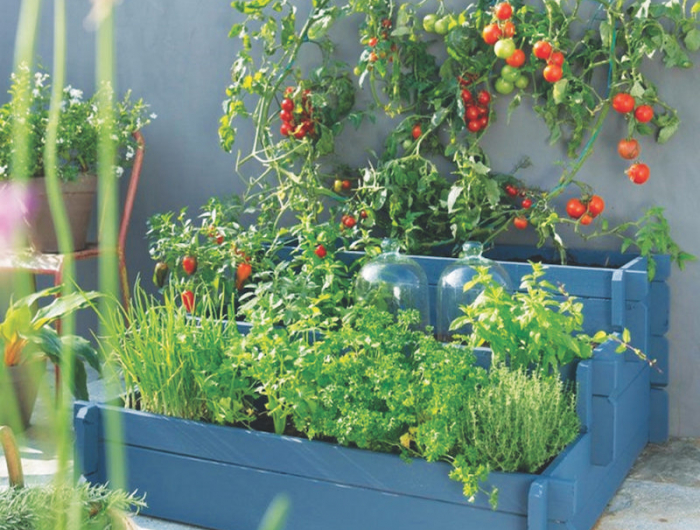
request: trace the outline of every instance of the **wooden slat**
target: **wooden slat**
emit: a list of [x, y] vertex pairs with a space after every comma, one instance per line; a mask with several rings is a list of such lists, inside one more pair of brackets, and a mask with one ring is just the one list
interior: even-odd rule
[[665, 388], [661, 387], [652, 387], [650, 391], [649, 443], [663, 443], [669, 440], [669, 397]]

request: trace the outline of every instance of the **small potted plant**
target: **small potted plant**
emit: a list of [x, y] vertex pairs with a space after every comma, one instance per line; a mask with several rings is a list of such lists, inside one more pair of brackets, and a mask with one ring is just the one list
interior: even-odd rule
[[[141, 100], [132, 101], [128, 91], [120, 102], [116, 100], [111, 87], [103, 86], [91, 98], [84, 98], [82, 91], [69, 85], [63, 89], [58, 131], [58, 162], [57, 173], [61, 181], [64, 201], [68, 210], [75, 250], [84, 248], [97, 185], [98, 137], [105, 124], [101, 109], [104, 101], [113, 101], [115, 112], [114, 132], [119, 154], [115, 167], [115, 174], [119, 177], [135, 155], [137, 144], [132, 134], [148, 123], [155, 115], [147, 115], [148, 106]], [[49, 74], [41, 71], [32, 72], [27, 64], [22, 64], [12, 76], [11, 100], [0, 108], [0, 180], [7, 180], [19, 173], [13, 167], [13, 153], [16, 148], [16, 139], [13, 133], [14, 122], [24, 113], [29, 134], [29, 154], [22, 172], [31, 177], [33, 204], [29, 230], [31, 242], [36, 249], [43, 252], [56, 252], [58, 248], [52, 219], [46, 198], [44, 177], [45, 173], [44, 160], [51, 91]]]
[[[55, 298], [51, 303], [35, 311], [33, 309], [37, 301], [43, 298], [54, 297], [60, 293], [60, 287], [52, 287], [26, 296], [11, 303], [0, 326], [0, 343], [2, 347], [4, 362], [0, 363], [0, 424], [6, 423], [27, 428], [37, 394], [39, 381], [45, 369], [46, 358], [58, 366], [66, 348], [72, 348], [75, 358], [71, 390], [77, 399], [87, 399], [88, 395], [86, 380], [85, 362], [99, 372], [101, 368], [98, 354], [88, 340], [76, 335], [59, 335], [52, 324], [77, 310], [87, 307], [100, 294], [96, 292], [77, 293]], [[13, 414], [16, 402], [19, 418]]]

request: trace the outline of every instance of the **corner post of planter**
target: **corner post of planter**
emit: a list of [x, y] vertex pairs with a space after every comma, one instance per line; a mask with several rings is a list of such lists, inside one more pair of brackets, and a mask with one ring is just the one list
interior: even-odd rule
[[76, 441], [75, 444], [75, 472], [77, 476], [82, 474], [88, 482], [92, 482], [96, 479], [99, 469], [99, 443], [100, 421], [101, 417], [99, 407], [95, 404], [79, 401], [74, 404], [74, 425]]
[[580, 361], [576, 370], [576, 381], [577, 385], [576, 392], [577, 399], [576, 403], [577, 413], [581, 423], [581, 429], [583, 433], [589, 433], [592, 425], [592, 398], [593, 392], [592, 383], [593, 371], [590, 361]]
[[543, 479], [537, 479], [530, 485], [528, 497], [528, 514], [527, 518], [528, 522], [527, 530], [547, 530], [548, 512], [548, 482]]
[[626, 276], [624, 270], [617, 270], [613, 272], [611, 283], [611, 323], [613, 331], [620, 332], [624, 329], [625, 325], [626, 299]]

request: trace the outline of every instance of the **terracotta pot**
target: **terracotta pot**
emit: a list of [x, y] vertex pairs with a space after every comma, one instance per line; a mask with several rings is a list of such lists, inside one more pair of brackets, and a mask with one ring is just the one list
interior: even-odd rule
[[[68, 214], [70, 227], [73, 240], [73, 250], [81, 250], [86, 247], [87, 233], [94, 205], [97, 186], [97, 177], [93, 175], [81, 174], [75, 182], [61, 182], [63, 198]], [[28, 232], [32, 246], [38, 251], [48, 253], [58, 252], [58, 246], [56, 232], [51, 214], [45, 187], [45, 177], [31, 179], [31, 191], [34, 199], [35, 209], [29, 223]]]
[[[5, 367], [6, 375], [0, 382], [0, 425], [9, 425], [14, 431], [21, 432], [29, 426], [36, 400], [39, 386], [46, 370], [46, 360], [24, 363], [14, 366]], [[17, 406], [15, 412], [9, 408]]]

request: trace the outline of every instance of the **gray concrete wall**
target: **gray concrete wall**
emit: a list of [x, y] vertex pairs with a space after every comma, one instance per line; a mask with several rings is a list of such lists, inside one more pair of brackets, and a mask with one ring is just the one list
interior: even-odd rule
[[[229, 68], [236, 54], [236, 44], [226, 36], [236, 16], [228, 1], [162, 0], [124, 0], [117, 9], [118, 89], [132, 88], [135, 95], [148, 101], [159, 118], [145, 130], [147, 152], [128, 247], [130, 273], [149, 279], [152, 268], [144, 235], [146, 219], [153, 214], [188, 206], [194, 211], [210, 196], [241, 192], [242, 186], [233, 172], [234, 158], [218, 149], [217, 128]], [[651, 166], [652, 176], [645, 186], [633, 186], [623, 174], [626, 165], [616, 154], [615, 144], [625, 133], [625, 121], [611, 114], [596, 147], [580, 176], [595, 187], [607, 202], [607, 213], [613, 220], [637, 218], [646, 207], [657, 204], [665, 207], [676, 240], [686, 250], [700, 257], [700, 243], [696, 215], [700, 197], [700, 105], [696, 102], [700, 77], [700, 56], [695, 55], [697, 65], [688, 71], [666, 70], [653, 62], [647, 69], [667, 101], [678, 109], [683, 121], [679, 132], [665, 147], [642, 139], [643, 158]], [[669, 338], [671, 350], [671, 429], [673, 435], [700, 436], [700, 319], [698, 315], [700, 292], [700, 264], [693, 263], [683, 272], [674, 269], [670, 282], [672, 301]], [[535, 164], [522, 175], [535, 185], [550, 187], [560, 174], [553, 162], [565, 157], [560, 149], [547, 146], [547, 132], [542, 122], [525, 106], [515, 113], [509, 125], [504, 122], [506, 100], [496, 104], [502, 118], [490, 128], [486, 144], [494, 169], [507, 172], [522, 155], [528, 155]], [[83, 20], [89, 9], [88, 1], [69, 1], [68, 82], [89, 92], [94, 80], [94, 35], [83, 28]], [[20, 0], [3, 0], [0, 4], [0, 102], [4, 102], [12, 60], [14, 36]], [[380, 148], [386, 124], [347, 132], [342, 145], [352, 145], [353, 141], [372, 148]], [[356, 21], [349, 21], [337, 30], [336, 37], [343, 45], [339, 53], [350, 62], [357, 54]], [[51, 2], [45, 2], [38, 51], [45, 64], [51, 64]], [[94, 283], [94, 266], [80, 267], [85, 282]], [[589, 247], [615, 247], [615, 241], [590, 241]], [[509, 234], [510, 241], [531, 242], [528, 234]], [[346, 155], [355, 162], [364, 157], [362, 149]], [[584, 243], [570, 238], [570, 246], [580, 246]]]

